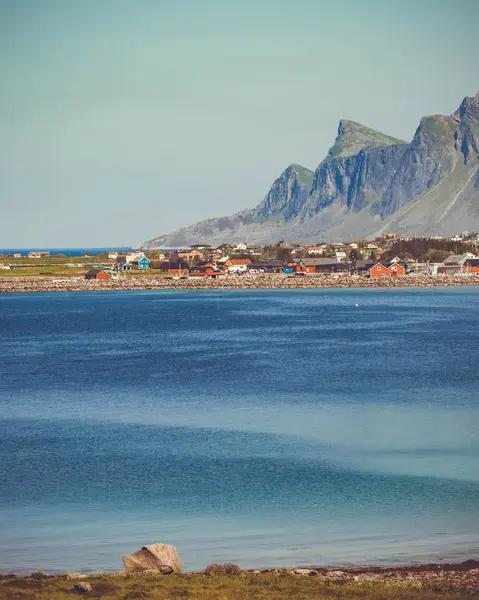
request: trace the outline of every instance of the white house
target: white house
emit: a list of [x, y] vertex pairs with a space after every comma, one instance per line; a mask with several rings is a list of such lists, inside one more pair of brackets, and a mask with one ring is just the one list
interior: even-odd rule
[[247, 250], [247, 244], [245, 243], [238, 243], [233, 250], [236, 251], [243, 251]]
[[326, 247], [325, 245], [320, 245], [322, 246], [313, 246], [308, 248], [308, 254], [314, 256], [314, 255], [318, 256], [323, 255]]

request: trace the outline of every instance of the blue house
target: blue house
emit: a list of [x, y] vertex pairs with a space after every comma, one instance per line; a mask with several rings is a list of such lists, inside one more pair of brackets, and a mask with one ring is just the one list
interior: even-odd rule
[[150, 259], [149, 259], [145, 256], [144, 256], [139, 259], [135, 261], [131, 262], [134, 269], [142, 270], [146, 270], [150, 268]]

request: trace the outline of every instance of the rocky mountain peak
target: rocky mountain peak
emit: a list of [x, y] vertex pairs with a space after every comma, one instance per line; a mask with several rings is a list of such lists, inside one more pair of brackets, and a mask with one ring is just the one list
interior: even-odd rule
[[385, 231], [406, 232], [411, 235], [448, 235], [466, 229], [479, 229], [479, 92], [474, 96], [466, 97], [453, 115], [433, 115], [422, 118], [412, 140], [408, 143], [374, 130], [357, 122], [344, 119], [340, 121], [336, 139], [328, 155], [313, 172], [299, 164], [292, 164], [281, 173], [259, 205], [226, 217], [208, 219], [146, 242], [144, 247], [178, 247], [200, 242], [219, 243], [245, 241], [252, 243], [273, 243], [281, 239], [306, 243], [320, 238], [326, 240], [375, 236]]
[[369, 146], [377, 147], [390, 145], [400, 143], [407, 143], [399, 139], [384, 134], [354, 121], [343, 119], [339, 123], [337, 136], [334, 144], [330, 149], [328, 153], [328, 157], [333, 157], [340, 156], [344, 157], [357, 154], [363, 148]]
[[261, 218], [266, 218], [274, 215], [285, 219], [289, 219], [299, 214], [307, 198], [313, 184], [314, 172], [298, 164], [292, 164], [275, 180], [264, 200], [255, 210], [256, 215]]

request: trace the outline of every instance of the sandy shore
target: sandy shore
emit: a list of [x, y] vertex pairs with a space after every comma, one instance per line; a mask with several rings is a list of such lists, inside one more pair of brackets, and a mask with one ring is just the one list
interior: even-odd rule
[[108, 281], [86, 280], [81, 277], [70, 277], [66, 278], [34, 276], [26, 277], [0, 277], [0, 293], [13, 292], [92, 291], [127, 290], [198, 289], [202, 290], [217, 289], [314, 289], [337, 288], [387, 288], [472, 286], [479, 285], [479, 275], [411, 276], [396, 278], [383, 278], [371, 279], [360, 277], [313, 275], [302, 277], [294, 277], [282, 275], [250, 275], [223, 277], [219, 279], [201, 278], [175, 279], [163, 276], [130, 276]]

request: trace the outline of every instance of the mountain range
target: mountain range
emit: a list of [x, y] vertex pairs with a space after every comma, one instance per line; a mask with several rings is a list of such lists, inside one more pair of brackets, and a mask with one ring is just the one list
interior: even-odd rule
[[244, 242], [260, 244], [273, 243], [282, 240], [310, 243], [325, 241], [373, 238], [385, 232], [404, 233], [410, 236], [450, 235], [465, 230], [479, 230], [479, 92], [473, 97], [466, 97], [452, 115], [438, 115], [423, 117], [410, 143], [383, 134], [353, 121], [341, 120], [334, 145], [314, 172], [300, 165], [292, 164], [275, 180], [262, 202], [252, 209], [246, 209], [231, 216], [207, 219], [145, 242], [143, 248], [178, 247], [198, 243], [218, 244]]

